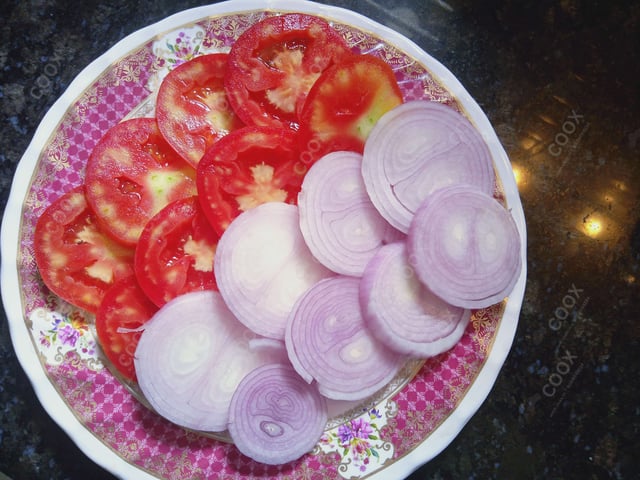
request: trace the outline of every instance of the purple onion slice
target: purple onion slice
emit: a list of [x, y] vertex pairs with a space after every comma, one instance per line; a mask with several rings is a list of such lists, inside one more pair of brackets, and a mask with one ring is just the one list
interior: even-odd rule
[[328, 418], [326, 401], [319, 393], [315, 385], [308, 385], [289, 364], [274, 363], [259, 367], [251, 372], [240, 382], [231, 402], [228, 429], [230, 435], [237, 448], [244, 454], [257, 461], [267, 464], [283, 464], [297, 459], [313, 449], [323, 433]]
[[406, 233], [415, 212], [427, 195], [442, 187], [459, 183], [471, 184], [488, 194], [494, 193], [495, 175], [491, 154], [480, 132], [460, 113], [448, 106], [435, 102], [423, 100], [415, 100], [399, 105], [382, 116], [371, 132], [365, 144], [362, 169], [365, 185], [373, 203], [383, 216], [397, 229]]
[[410, 262], [420, 279], [430, 290], [450, 304], [461, 307], [474, 309], [487, 307], [503, 300], [513, 289], [522, 267], [519, 234], [514, 220], [509, 211], [492, 197], [469, 185], [457, 185], [443, 188], [430, 195], [417, 210], [407, 237], [407, 245]]
[[461, 338], [468, 324], [471, 313], [468, 309], [452, 306], [434, 294], [421, 283], [408, 262], [405, 242], [398, 242], [383, 246], [369, 263], [362, 277], [360, 285], [360, 298], [363, 314], [368, 326], [378, 339], [394, 350], [410, 356], [424, 358], [435, 356], [452, 348]]
[[359, 304], [359, 278], [346, 276], [336, 276], [322, 280], [308, 290], [296, 304], [288, 323], [285, 339], [289, 359], [298, 373], [308, 382], [316, 381], [320, 392], [328, 398], [336, 400], [359, 400], [368, 397], [386, 385], [397, 373], [405, 360], [404, 356], [393, 351], [377, 340], [365, 324]]
[[328, 154], [318, 160], [310, 169], [304, 179], [298, 199], [300, 214], [300, 228], [307, 244], [313, 255], [330, 270], [340, 274], [356, 276], [361, 275], [367, 263], [381, 246], [404, 235], [393, 228], [378, 212], [369, 198], [362, 177], [362, 157], [359, 153], [347, 151], [336, 151]]

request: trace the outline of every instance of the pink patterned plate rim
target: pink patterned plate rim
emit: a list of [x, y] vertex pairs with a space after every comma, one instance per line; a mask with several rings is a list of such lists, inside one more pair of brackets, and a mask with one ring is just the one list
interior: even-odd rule
[[399, 79], [405, 100], [424, 98], [446, 103], [463, 112], [483, 135], [489, 145], [501, 184], [498, 192], [512, 212], [521, 235], [523, 265], [526, 265], [526, 230], [523, 212], [510, 162], [486, 116], [454, 76], [447, 69], [405, 37], [353, 11], [304, 1], [282, 0], [269, 1], [234, 0], [184, 11], [129, 35], [88, 66], [47, 113], [18, 166], [2, 225], [2, 294], [15, 350], [45, 409], [91, 459], [117, 476], [125, 479], [188, 478], [192, 479], [403, 478], [435, 456], [451, 442], [488, 395], [513, 341], [525, 287], [525, 267], [511, 296], [499, 305], [475, 311], [462, 339], [452, 350], [425, 362], [413, 363], [388, 389], [348, 414], [335, 417], [313, 451], [299, 460], [283, 466], [263, 466], [239, 454], [234, 445], [176, 427], [150, 411], [107, 369], [97, 348], [89, 315], [60, 301], [42, 285], [33, 256], [32, 239], [35, 220], [51, 201], [82, 182], [87, 155], [106, 130], [126, 116], [153, 114], [153, 94], [163, 77], [172, 68], [194, 55], [226, 50], [245, 28], [267, 15], [291, 11], [311, 13], [327, 19], [354, 49], [379, 56], [391, 65]]

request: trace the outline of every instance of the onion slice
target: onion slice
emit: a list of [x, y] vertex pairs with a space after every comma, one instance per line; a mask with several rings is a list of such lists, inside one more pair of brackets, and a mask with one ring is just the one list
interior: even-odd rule
[[432, 291], [450, 304], [465, 308], [483, 308], [499, 302], [509, 294], [516, 282], [522, 266], [520, 237], [515, 223], [509, 211], [492, 197], [468, 185], [456, 185], [441, 189], [430, 195], [416, 213], [407, 237], [407, 244], [410, 261], [420, 280]]
[[392, 227], [378, 212], [369, 198], [362, 177], [362, 154], [343, 150], [327, 154], [316, 162], [306, 174], [298, 198], [301, 231], [312, 254], [325, 266], [336, 273], [357, 276], [361, 275], [367, 263], [381, 246], [403, 235]]
[[481, 134], [464, 116], [448, 106], [435, 102], [423, 100], [415, 100], [403, 104], [386, 113], [378, 122], [371, 132], [365, 144], [362, 169], [365, 185], [373, 203], [380, 212], [394, 227], [406, 233], [415, 211], [426, 197], [438, 188], [458, 183], [473, 184], [488, 195], [493, 193], [495, 178], [491, 154]]
[[326, 401], [318, 392], [316, 387], [303, 381], [289, 364], [274, 363], [259, 367], [247, 375], [240, 383], [231, 402], [228, 430], [235, 445], [242, 453], [259, 462], [273, 465], [286, 463], [297, 459], [313, 449], [323, 433], [328, 418]]
[[314, 258], [308, 248], [300, 231], [298, 210], [296, 206], [279, 202], [269, 202], [243, 212], [230, 224], [219, 240], [214, 261], [214, 271], [219, 290], [230, 309], [245, 326], [262, 336], [282, 340], [290, 311], [300, 295], [319, 280], [333, 274]]
[[359, 278], [346, 276], [336, 276], [322, 280], [308, 290], [297, 303], [287, 325], [285, 341], [290, 361], [298, 373], [308, 382], [316, 381], [321, 394], [335, 400], [359, 400], [370, 396], [389, 382], [397, 373], [405, 358], [380, 343], [366, 326], [362, 316], [359, 301]]
[[428, 358], [449, 350], [459, 341], [465, 330], [471, 315], [470, 310], [452, 306], [434, 294], [420, 282], [408, 261], [405, 242], [398, 242], [381, 247], [366, 268], [360, 283], [360, 300], [364, 318], [369, 328], [379, 340], [398, 352], [415, 357]]
[[234, 391], [244, 376], [258, 366], [268, 363], [283, 357], [276, 349], [250, 348], [250, 341], [255, 335], [238, 322], [227, 308], [217, 291], [198, 291], [176, 297], [161, 308], [145, 326], [136, 350], [134, 362], [139, 385], [144, 395], [156, 412], [176, 424], [190, 429], [208, 431], [223, 431], [227, 428], [229, 408]]

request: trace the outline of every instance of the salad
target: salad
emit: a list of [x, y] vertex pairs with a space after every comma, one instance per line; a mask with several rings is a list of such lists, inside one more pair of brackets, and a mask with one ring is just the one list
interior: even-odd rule
[[106, 356], [124, 377], [137, 382], [153, 409], [174, 423], [198, 431], [228, 431], [238, 449], [257, 461], [277, 465], [300, 458], [318, 442], [327, 420], [327, 400], [362, 400], [386, 385], [408, 358], [428, 358], [450, 349], [461, 338], [473, 309], [491, 306], [508, 296], [521, 270], [518, 232], [510, 213], [495, 196], [497, 179], [487, 145], [472, 124], [456, 110], [429, 100], [405, 101], [391, 67], [377, 57], [351, 51], [342, 37], [321, 18], [301, 13], [269, 16], [242, 33], [229, 52], [201, 55], [173, 70], [159, 86], [155, 117], [134, 118], [118, 123], [98, 142], [87, 162], [84, 183], [60, 197], [39, 218], [34, 237], [35, 259], [45, 285], [64, 300], [94, 314], [99, 342]]

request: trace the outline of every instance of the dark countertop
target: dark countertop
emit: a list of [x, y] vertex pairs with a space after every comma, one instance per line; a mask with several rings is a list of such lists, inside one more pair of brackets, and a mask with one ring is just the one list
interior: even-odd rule
[[[342, 1], [326, 2], [356, 10], [405, 34], [450, 69], [485, 110], [517, 171], [528, 228], [528, 278], [526, 294], [512, 350], [488, 399], [448, 448], [411, 477], [441, 479], [638, 479], [640, 443], [640, 295], [640, 61], [638, 50], [640, 3], [566, 0], [412, 1], [390, 2]], [[14, 171], [44, 113], [86, 65], [127, 34], [178, 11], [207, 3], [186, 0], [82, 2], [43, 0], [28, 2], [9, 0], [4, 2], [0, 22], [0, 204], [4, 209]], [[114, 478], [91, 462], [44, 411], [15, 357], [4, 311], [0, 323], [0, 471], [14, 479], [103, 479]]]

